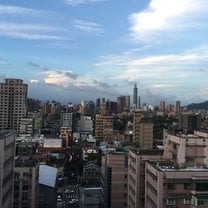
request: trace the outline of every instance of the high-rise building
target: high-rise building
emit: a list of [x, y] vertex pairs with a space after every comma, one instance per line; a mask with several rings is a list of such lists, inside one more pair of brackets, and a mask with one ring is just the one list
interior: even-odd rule
[[17, 159], [15, 162], [15, 168], [14, 173], [15, 171], [14, 190], [14, 208], [20, 208], [18, 207], [25, 208], [29, 207], [32, 208], [37, 208], [38, 206], [38, 189], [39, 169], [39, 165], [37, 161], [31, 160], [27, 160]]
[[193, 133], [195, 129], [196, 130], [201, 128], [201, 115], [199, 114], [180, 114], [179, 117], [179, 129], [181, 129], [186, 132], [191, 133]]
[[178, 168], [176, 163], [170, 160], [163, 160], [161, 161], [150, 161], [146, 162], [145, 169], [145, 204], [145, 208], [155, 207], [160, 208], [179, 207], [177, 208], [186, 207], [195, 208], [204, 207], [208, 207], [208, 198], [207, 200], [208, 192], [208, 168], [198, 168], [194, 167], [182, 168]]
[[121, 96], [117, 97], [117, 112], [120, 113], [130, 108], [130, 96], [126, 95], [128, 96]]
[[12, 132], [1, 132], [0, 135], [0, 207], [3, 208], [13, 208], [13, 193], [14, 175], [14, 167], [15, 147], [15, 142], [16, 134]]
[[145, 122], [141, 120], [145, 117], [144, 116], [140, 111], [136, 111], [134, 112], [133, 129], [133, 142], [143, 148], [150, 148], [150, 150], [153, 146], [153, 124], [149, 122]]
[[160, 104], [160, 111], [163, 112], [167, 109], [166, 108], [165, 101], [161, 101]]
[[136, 109], [138, 106], [138, 91], [136, 83], [133, 90], [133, 105]]
[[20, 120], [26, 116], [27, 89], [28, 88], [27, 84], [23, 84], [23, 80], [19, 79], [5, 79], [5, 83], [0, 83], [0, 129], [2, 129], [19, 130]]
[[101, 167], [102, 171], [102, 179], [103, 195], [102, 200], [105, 208], [109, 207], [114, 208], [122, 208], [127, 207], [127, 197], [128, 187], [127, 189], [128, 179], [127, 175], [128, 171], [128, 154], [124, 152], [115, 152], [117, 151], [113, 152], [114, 153], [104, 155], [102, 158], [102, 163]]
[[179, 116], [181, 112], [181, 105], [180, 101], [176, 101], [175, 112], [176, 116]]
[[140, 149], [130, 150], [128, 156], [128, 207], [131, 208], [137, 208], [144, 207], [145, 203], [145, 199], [144, 195], [145, 191], [145, 162], [148, 160], [157, 160], [162, 158], [163, 156], [163, 150], [154, 149], [144, 149], [138, 148]]
[[104, 116], [96, 115], [95, 124], [95, 138], [98, 140], [112, 140], [113, 136], [113, 120], [112, 116]]

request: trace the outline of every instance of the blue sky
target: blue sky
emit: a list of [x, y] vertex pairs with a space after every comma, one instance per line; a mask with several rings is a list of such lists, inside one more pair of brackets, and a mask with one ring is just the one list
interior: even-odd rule
[[8, 0], [1, 0], [0, 5], [0, 79], [3, 83], [5, 78], [22, 78], [29, 86], [29, 97], [38, 98], [42, 100], [55, 100], [65, 103], [69, 102], [78, 103], [82, 100], [94, 100], [99, 97], [103, 97], [113, 100], [120, 95], [132, 95], [134, 82], [138, 87], [138, 92], [141, 97], [141, 101], [150, 104], [159, 104], [160, 100], [164, 100], [168, 103], [173, 103], [177, 100], [181, 100], [183, 104], [205, 101], [208, 96], [208, 84], [207, 80], [208, 74], [208, 0], [91, 0], [20, 0], [16, 1]]

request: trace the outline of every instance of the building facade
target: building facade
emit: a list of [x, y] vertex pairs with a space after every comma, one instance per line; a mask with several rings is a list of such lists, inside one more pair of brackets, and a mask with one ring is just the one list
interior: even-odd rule
[[113, 133], [113, 121], [112, 116], [106, 116], [96, 115], [95, 126], [95, 138], [98, 140], [112, 140], [114, 134]]
[[3, 208], [12, 208], [13, 206], [13, 197], [14, 171], [14, 167], [15, 147], [15, 143], [16, 133], [2, 132], [0, 134], [0, 207]]
[[145, 208], [169, 208], [176, 207], [193, 208], [197, 208], [201, 207], [206, 208], [208, 207], [208, 168], [197, 168], [193, 167], [189, 168], [178, 168], [176, 163], [167, 159], [162, 161], [150, 161], [146, 163], [145, 176]]
[[129, 151], [128, 158], [128, 207], [131, 208], [143, 208], [145, 205], [145, 195], [144, 197], [145, 189], [145, 162], [151, 159], [151, 160], [155, 160], [160, 159], [163, 157], [163, 150], [142, 149], [137, 149], [133, 151]]
[[23, 80], [17, 79], [5, 79], [5, 83], [0, 83], [0, 129], [2, 129], [19, 130], [20, 120], [25, 117], [26, 117], [26, 113], [27, 93], [27, 84], [23, 84]]
[[128, 179], [127, 175], [128, 173], [128, 157], [126, 153], [124, 152], [112, 152], [114, 153], [104, 155], [102, 158], [102, 163], [101, 167], [102, 175], [102, 180], [103, 194], [102, 201], [105, 208], [111, 207], [112, 208], [123, 208], [127, 207], [127, 197], [128, 187], [127, 189]]
[[38, 189], [39, 169], [39, 165], [37, 161], [31, 160], [16, 160], [15, 163], [15, 168], [14, 173], [15, 171], [14, 184], [14, 208], [38, 208]]

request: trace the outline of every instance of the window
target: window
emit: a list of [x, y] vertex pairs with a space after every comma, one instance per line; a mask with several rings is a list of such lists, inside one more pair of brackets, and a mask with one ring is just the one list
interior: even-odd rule
[[168, 183], [168, 189], [172, 190], [175, 189], [175, 184], [173, 183]]
[[198, 199], [197, 201], [197, 205], [200, 206], [205, 206], [206, 205], [207, 207], [208, 203], [208, 199]]
[[184, 189], [188, 190], [191, 189], [192, 185], [191, 187], [191, 183], [184, 183]]
[[167, 205], [175, 205], [175, 199], [169, 199], [171, 198], [167, 199]]
[[191, 198], [184, 198], [184, 204], [191, 204]]

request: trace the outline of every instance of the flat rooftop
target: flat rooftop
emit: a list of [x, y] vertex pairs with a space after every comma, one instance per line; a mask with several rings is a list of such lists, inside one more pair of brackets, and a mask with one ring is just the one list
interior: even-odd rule
[[148, 161], [148, 163], [155, 167], [157, 169], [164, 172], [194, 172], [198, 171], [199, 172], [208, 172], [208, 168], [204, 166], [195, 166], [180, 168], [178, 167], [177, 163], [173, 162], [175, 161], [169, 160], [160, 160], [158, 161]]
[[3, 139], [7, 136], [9, 136], [15, 133], [11, 131], [0, 131], [0, 139]]

